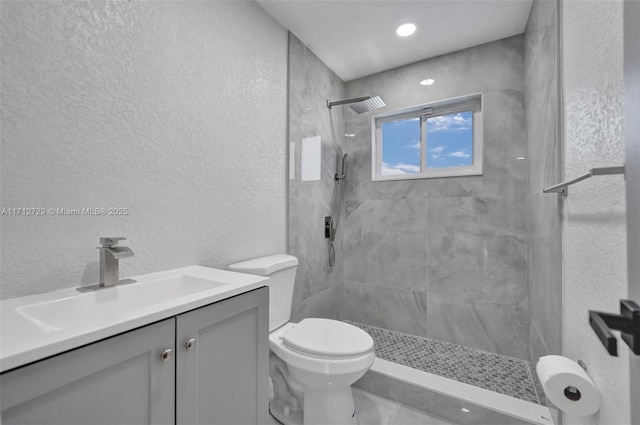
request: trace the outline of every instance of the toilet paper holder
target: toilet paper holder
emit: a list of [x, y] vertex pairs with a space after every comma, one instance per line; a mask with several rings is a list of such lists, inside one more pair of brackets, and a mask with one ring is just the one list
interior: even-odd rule
[[620, 307], [621, 314], [617, 315], [589, 310], [589, 321], [590, 325], [610, 355], [617, 356], [617, 339], [610, 330], [616, 330], [621, 331], [621, 337], [636, 355], [640, 355], [640, 307], [634, 302], [630, 300], [620, 300]]

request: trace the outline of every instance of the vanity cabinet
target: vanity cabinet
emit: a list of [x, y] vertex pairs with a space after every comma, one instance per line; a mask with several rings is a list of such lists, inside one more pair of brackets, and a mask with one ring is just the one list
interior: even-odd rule
[[247, 294], [217, 303], [213, 308], [207, 307], [182, 314], [177, 319], [177, 353], [176, 368], [178, 379], [176, 389], [176, 423], [181, 424], [202, 424], [235, 425], [264, 424], [268, 410], [268, 321], [268, 288], [264, 287]]
[[199, 424], [242, 425], [264, 423], [268, 408], [268, 287], [264, 287], [212, 304], [3, 373], [0, 377], [1, 424], [89, 425], [94, 424]]
[[160, 322], [79, 348], [2, 374], [0, 378], [2, 417], [2, 424], [48, 424], [52, 425], [95, 424], [173, 424], [174, 412], [173, 404], [174, 396], [175, 364], [172, 360], [161, 361], [161, 354], [168, 349], [174, 351], [175, 319], [167, 319]]

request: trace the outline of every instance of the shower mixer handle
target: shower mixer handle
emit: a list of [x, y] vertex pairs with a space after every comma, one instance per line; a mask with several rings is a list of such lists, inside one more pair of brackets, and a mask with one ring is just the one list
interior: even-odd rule
[[325, 216], [325, 239], [329, 239], [333, 240], [335, 235], [335, 228], [333, 218], [330, 216]]

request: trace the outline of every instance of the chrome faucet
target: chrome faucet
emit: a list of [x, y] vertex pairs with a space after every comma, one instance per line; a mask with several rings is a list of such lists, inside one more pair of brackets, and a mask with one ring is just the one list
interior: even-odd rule
[[97, 247], [100, 251], [100, 283], [76, 288], [80, 292], [89, 292], [109, 287], [137, 282], [132, 279], [119, 279], [119, 259], [128, 258], [135, 256], [133, 252], [130, 248], [122, 246], [117, 246], [118, 242], [127, 238], [122, 237], [101, 237], [100, 240], [101, 247]]
[[121, 259], [133, 257], [134, 255], [133, 251], [129, 248], [124, 246], [117, 246], [118, 242], [127, 238], [122, 237], [101, 237], [100, 240], [101, 247], [97, 247], [100, 251], [100, 287], [108, 287], [125, 283], [132, 283], [132, 280], [128, 279], [120, 281], [119, 277], [119, 260]]

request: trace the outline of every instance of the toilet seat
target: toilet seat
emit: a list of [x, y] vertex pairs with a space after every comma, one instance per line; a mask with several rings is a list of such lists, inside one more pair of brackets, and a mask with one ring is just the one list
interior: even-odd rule
[[289, 322], [269, 334], [269, 347], [276, 355], [286, 362], [288, 366], [293, 366], [317, 373], [330, 374], [350, 373], [359, 370], [366, 370], [373, 364], [375, 357], [373, 343], [369, 350], [359, 354], [346, 356], [324, 355], [314, 354], [291, 347], [284, 343], [284, 337], [299, 325], [295, 323]]
[[319, 318], [305, 318], [282, 337], [284, 345], [291, 349], [307, 354], [318, 356], [336, 358], [354, 357], [369, 352], [373, 349], [374, 343], [370, 335], [361, 329], [349, 324], [335, 320]]

